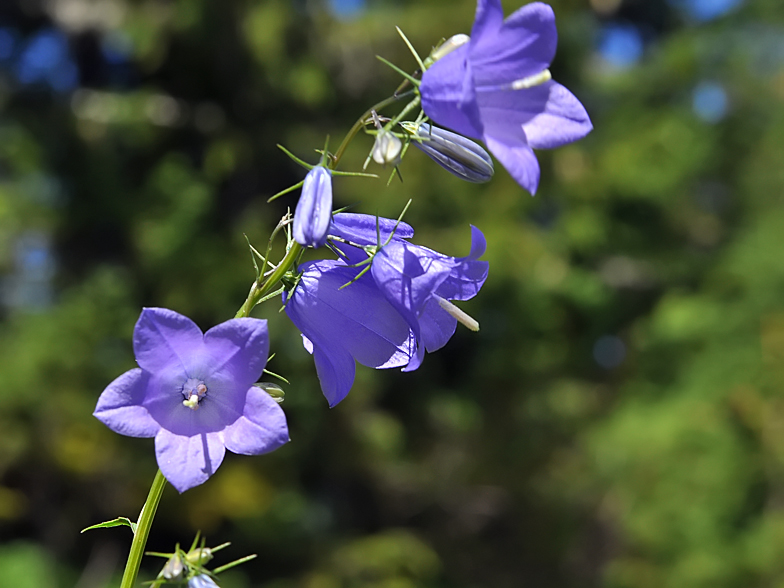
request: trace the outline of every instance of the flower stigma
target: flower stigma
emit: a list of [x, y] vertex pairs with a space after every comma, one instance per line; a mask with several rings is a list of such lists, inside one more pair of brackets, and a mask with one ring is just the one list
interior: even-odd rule
[[467, 327], [470, 330], [475, 332], [479, 330], [479, 324], [476, 320], [449, 301], [436, 295], [433, 295], [441, 307], [443, 309], [460, 323]]
[[183, 405], [193, 410], [197, 410], [199, 407], [199, 402], [206, 394], [208, 390], [203, 381], [195, 378], [189, 378], [182, 387], [182, 393], [185, 398]]

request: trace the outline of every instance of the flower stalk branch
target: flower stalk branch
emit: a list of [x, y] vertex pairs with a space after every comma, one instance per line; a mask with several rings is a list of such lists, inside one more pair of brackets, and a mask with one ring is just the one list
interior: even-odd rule
[[253, 284], [246, 300], [236, 314], [235, 318], [249, 317], [251, 311], [261, 300], [264, 296], [270, 292], [273, 288], [294, 265], [303, 248], [300, 244], [293, 242], [290, 248], [283, 259], [270, 276], [262, 282], [260, 277]]

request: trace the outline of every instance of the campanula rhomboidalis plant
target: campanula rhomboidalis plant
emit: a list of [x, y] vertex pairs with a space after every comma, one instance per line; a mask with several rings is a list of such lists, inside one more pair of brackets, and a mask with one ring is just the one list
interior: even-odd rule
[[[489, 263], [481, 259], [488, 246], [481, 229], [471, 226], [471, 243], [466, 257], [452, 257], [411, 241], [415, 230], [403, 220], [411, 200], [397, 219], [333, 210], [333, 176], [377, 176], [357, 170], [340, 170], [343, 154], [361, 130], [372, 139], [368, 160], [394, 168], [390, 179], [399, 174], [411, 142], [457, 178], [476, 183], [489, 181], [493, 175], [492, 159], [474, 139], [482, 140], [521, 186], [535, 193], [541, 173], [532, 149], [556, 147], [580, 138], [592, 129], [583, 105], [566, 89], [550, 79], [550, 69], [557, 38], [552, 9], [541, 3], [528, 4], [504, 20], [500, 0], [479, 0], [471, 36], [457, 35], [439, 44], [423, 59], [401, 32], [419, 67], [412, 74], [386, 61], [403, 79], [393, 94], [363, 112], [334, 152], [323, 146], [318, 165], [307, 164], [281, 146], [284, 152], [308, 170], [304, 180], [272, 197], [277, 198], [302, 189], [293, 215], [284, 215], [262, 249], [248, 243], [256, 276], [235, 317], [203, 332], [193, 321], [171, 309], [144, 308], [134, 330], [133, 344], [138, 366], [116, 378], [99, 397], [94, 415], [113, 431], [131, 437], [153, 437], [159, 470], [137, 523], [124, 519], [135, 532], [121, 588], [133, 587], [152, 520], [167, 481], [182, 493], [215, 477], [226, 451], [247, 455], [265, 454], [290, 441], [282, 405], [283, 385], [261, 381], [270, 352], [267, 321], [249, 316], [263, 302], [280, 303], [302, 337], [305, 349], [313, 356], [316, 375], [330, 408], [345, 400], [354, 383], [356, 363], [375, 369], [397, 368], [408, 373], [420, 367], [426, 354], [446, 346], [460, 324], [475, 332], [480, 324], [455, 304], [478, 296], [489, 275]], [[191, 588], [216, 586], [215, 571], [205, 570], [177, 547], [156, 582], [185, 583]], [[273, 243], [280, 237], [286, 242], [282, 258], [272, 260]], [[324, 248], [309, 260], [312, 249]]]

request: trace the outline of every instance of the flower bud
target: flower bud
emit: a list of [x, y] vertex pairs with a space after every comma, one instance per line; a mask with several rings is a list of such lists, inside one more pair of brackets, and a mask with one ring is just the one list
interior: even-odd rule
[[282, 403], [284, 399], [285, 393], [281, 386], [274, 383], [266, 382], [260, 382], [253, 385], [262, 389], [274, 399], [277, 403]]
[[427, 66], [437, 61], [461, 46], [469, 42], [470, 38], [467, 34], [455, 34], [439, 46], [433, 50], [427, 59]]
[[480, 145], [461, 135], [424, 123], [404, 122], [400, 124], [412, 135], [412, 143], [453, 175], [470, 182], [479, 183], [487, 182], [492, 178], [494, 171], [492, 159]]
[[162, 577], [169, 581], [175, 581], [180, 579], [184, 573], [185, 567], [182, 558], [179, 553], [175, 553], [168, 559], [161, 572]]
[[210, 561], [214, 557], [210, 548], [206, 547], [199, 547], [188, 552], [185, 557], [186, 561], [193, 566], [202, 566]]
[[206, 574], [200, 574], [189, 579], [188, 584], [188, 588], [219, 588], [212, 578]]
[[293, 224], [293, 235], [296, 242], [303, 246], [320, 247], [326, 243], [332, 212], [332, 194], [331, 173], [326, 167], [319, 165], [311, 169], [305, 179], [300, 198], [296, 207]]
[[400, 162], [400, 156], [402, 148], [402, 141], [390, 132], [381, 130], [376, 136], [375, 142], [371, 154], [374, 161], [379, 164], [384, 166], [388, 165], [397, 166]]

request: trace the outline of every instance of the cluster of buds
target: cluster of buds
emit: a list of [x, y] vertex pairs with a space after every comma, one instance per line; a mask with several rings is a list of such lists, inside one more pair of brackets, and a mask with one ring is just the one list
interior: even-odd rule
[[240, 564], [255, 558], [255, 554], [240, 559], [210, 571], [203, 567], [212, 560], [216, 552], [231, 544], [227, 542], [212, 548], [206, 547], [203, 539], [199, 541], [198, 533], [187, 553], [177, 545], [173, 553], [164, 553], [148, 552], [147, 555], [168, 558], [159, 574], [151, 584], [153, 588], [168, 584], [185, 585], [189, 588], [220, 588], [215, 579], [218, 574]]

